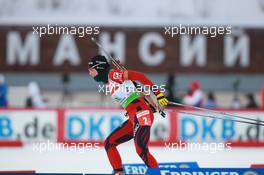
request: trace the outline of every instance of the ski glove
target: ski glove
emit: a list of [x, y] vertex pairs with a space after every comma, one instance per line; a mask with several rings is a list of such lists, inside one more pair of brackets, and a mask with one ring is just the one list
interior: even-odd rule
[[168, 100], [161, 91], [160, 93], [156, 95], [158, 103], [160, 104], [158, 105], [164, 106], [168, 105], [169, 101]]

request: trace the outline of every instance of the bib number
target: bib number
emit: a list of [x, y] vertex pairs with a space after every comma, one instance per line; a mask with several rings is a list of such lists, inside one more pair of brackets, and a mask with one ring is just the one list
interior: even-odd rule
[[137, 113], [136, 112], [136, 116], [138, 121], [141, 126], [151, 126], [152, 124], [152, 122], [150, 116], [150, 111], [148, 110], [143, 110], [145, 111], [141, 111]]

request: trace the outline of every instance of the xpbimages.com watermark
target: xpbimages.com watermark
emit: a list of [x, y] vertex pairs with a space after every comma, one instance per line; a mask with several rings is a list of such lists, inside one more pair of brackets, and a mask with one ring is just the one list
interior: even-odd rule
[[39, 36], [40, 37], [47, 35], [67, 35], [69, 34], [74, 35], [79, 37], [83, 37], [86, 35], [97, 35], [100, 33], [100, 29], [99, 27], [85, 26], [59, 26], [56, 24], [54, 25], [48, 24], [44, 26], [34, 26], [32, 27], [33, 33], [34, 34]]
[[184, 25], [180, 24], [177, 26], [168, 26], [164, 27], [164, 34], [170, 36], [170, 37], [174, 37], [178, 35], [205, 35], [209, 36], [213, 38], [217, 36], [218, 35], [228, 35], [232, 34], [232, 27], [230, 26], [196, 26]]
[[92, 143], [88, 142], [82, 143], [83, 142], [78, 143], [72, 142], [54, 142], [47, 140], [49, 141], [43, 142], [41, 142], [33, 143], [33, 151], [41, 153], [47, 152], [58, 151], [69, 151], [79, 153], [83, 153], [86, 151], [93, 149], [99, 149], [99, 147], [100, 143]]
[[189, 151], [205, 151], [210, 153], [214, 153], [224, 151], [229, 151], [233, 148], [229, 145], [231, 145], [231, 143], [213, 142], [185, 142], [181, 140], [178, 142], [165, 142], [164, 144], [166, 152], [167, 151], [180, 151], [184, 150]]
[[165, 90], [165, 85], [154, 85], [152, 86], [148, 85], [144, 85], [128, 86], [124, 86], [121, 84], [109, 85], [99, 84], [98, 87], [98, 92], [107, 95], [111, 94], [113, 91], [118, 90], [120, 92], [125, 92], [125, 93], [129, 92], [133, 92], [144, 93], [145, 95], [149, 95], [153, 92], [154, 93], [159, 91], [164, 93], [166, 89]]

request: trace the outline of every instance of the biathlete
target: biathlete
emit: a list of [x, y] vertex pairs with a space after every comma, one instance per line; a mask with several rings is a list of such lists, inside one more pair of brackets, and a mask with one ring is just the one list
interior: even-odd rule
[[[116, 147], [120, 144], [128, 141], [134, 138], [134, 142], [136, 149], [137, 154], [139, 155], [146, 165], [147, 167], [154, 168], [158, 168], [158, 164], [156, 160], [153, 156], [149, 151], [148, 146], [150, 135], [150, 131], [154, 118], [154, 112], [150, 105], [144, 98], [136, 89], [136, 87], [133, 81], [138, 81], [147, 86], [153, 87], [153, 82], [149, 79], [142, 73], [135, 71], [130, 70], [112, 69], [111, 70], [110, 65], [105, 57], [101, 55], [97, 55], [89, 61], [89, 70], [88, 68], [89, 75], [93, 77], [95, 81], [105, 83], [110, 89], [110, 93], [111, 97], [121, 105], [126, 111], [128, 115], [128, 119], [122, 125], [116, 129], [106, 138], [105, 143], [105, 149], [107, 153], [108, 158], [113, 168], [115, 174], [123, 174], [122, 163], [120, 155]], [[160, 90], [156, 90], [158, 91], [152, 92], [156, 95], [159, 105], [164, 106], [168, 105], [168, 101]]]

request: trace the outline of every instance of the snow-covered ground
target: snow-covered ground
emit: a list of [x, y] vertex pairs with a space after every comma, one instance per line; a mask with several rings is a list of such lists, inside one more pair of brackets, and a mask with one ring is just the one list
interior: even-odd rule
[[[40, 152], [34, 151], [32, 147], [27, 146], [23, 148], [0, 148], [0, 170], [34, 170], [40, 173], [62, 172], [71, 173], [110, 173], [112, 170], [109, 163], [104, 148], [86, 150], [82, 153], [68, 150]], [[200, 167], [238, 167], [245, 168], [250, 167], [251, 164], [257, 164], [264, 163], [264, 148], [234, 148], [229, 151], [220, 151], [215, 153], [211, 153], [206, 151], [199, 151], [167, 150], [163, 147], [151, 147], [150, 150], [159, 162], [190, 162], [197, 161]], [[129, 142], [119, 147], [120, 152], [123, 159], [123, 163], [140, 163], [142, 162], [137, 155], [134, 148]]]

